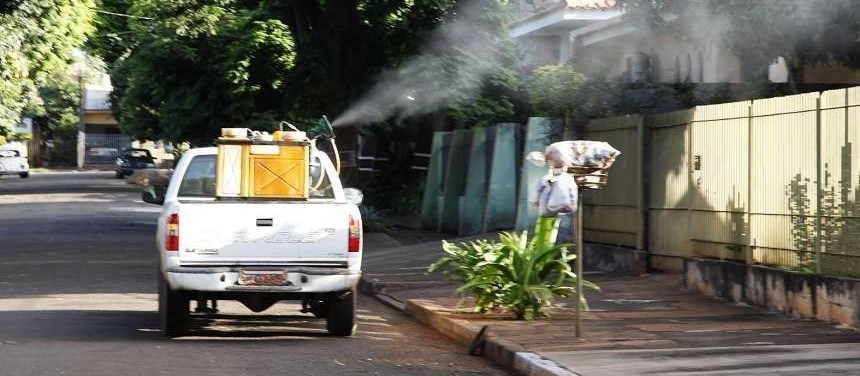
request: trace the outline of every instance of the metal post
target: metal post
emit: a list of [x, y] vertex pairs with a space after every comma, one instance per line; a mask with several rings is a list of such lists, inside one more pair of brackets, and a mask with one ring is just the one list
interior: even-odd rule
[[576, 273], [577, 277], [576, 296], [576, 318], [575, 333], [577, 338], [581, 337], [582, 308], [583, 280], [583, 265], [582, 258], [584, 253], [583, 250], [583, 203], [582, 190], [579, 190], [575, 224], [573, 228], [575, 232], [576, 246]]
[[745, 263], [750, 265], [754, 264], [754, 252], [752, 230], [752, 192], [754, 188], [752, 175], [753, 165], [752, 163], [753, 159], [753, 106], [751, 102], [747, 108], [747, 178], [746, 213], [744, 213], [746, 220], [746, 237], [744, 247], [745, 252], [744, 259]]
[[77, 140], [77, 154], [76, 163], [78, 168], [83, 168], [84, 164], [85, 149], [85, 98], [84, 75], [83, 70], [78, 74], [80, 92], [79, 115], [79, 122]]
[[824, 187], [821, 165], [822, 161], [822, 152], [821, 143], [822, 139], [821, 124], [821, 97], [816, 97], [816, 144], [815, 148], [816, 156], [816, 206], [815, 225], [816, 233], [814, 249], [815, 271], [817, 274], [821, 274], [822, 229], [823, 227], [822, 220], [822, 194]]

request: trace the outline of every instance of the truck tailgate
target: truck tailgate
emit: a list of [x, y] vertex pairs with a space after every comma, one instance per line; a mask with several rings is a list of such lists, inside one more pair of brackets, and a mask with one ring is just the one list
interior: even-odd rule
[[[185, 265], [345, 265], [348, 257], [349, 206], [331, 203], [237, 202], [210, 202], [206, 203], [183, 203], [179, 212], [180, 264]], [[182, 218], [194, 218], [194, 221], [182, 221]]]

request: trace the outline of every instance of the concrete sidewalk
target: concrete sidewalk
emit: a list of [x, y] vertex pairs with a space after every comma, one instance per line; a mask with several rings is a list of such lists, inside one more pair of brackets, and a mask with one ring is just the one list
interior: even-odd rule
[[[426, 275], [428, 265], [443, 255], [439, 241], [428, 234], [429, 241], [406, 245], [382, 234], [367, 234], [362, 289], [382, 301], [431, 326], [464, 346], [464, 351], [484, 325], [488, 328], [482, 354], [522, 375], [603, 375], [780, 374], [860, 374], [860, 332], [825, 322], [794, 319], [782, 314], [711, 298], [682, 290], [678, 274], [652, 274], [639, 277], [617, 277], [588, 272], [585, 277], [603, 287], [601, 292], [587, 291], [590, 310], [583, 316], [583, 338], [576, 338], [574, 334], [575, 313], [572, 299], [560, 300], [559, 307], [549, 311], [551, 317], [528, 322], [512, 320], [509, 316], [474, 314], [454, 291], [457, 286], [440, 275]], [[421, 240], [421, 236], [410, 234], [410, 241]]]

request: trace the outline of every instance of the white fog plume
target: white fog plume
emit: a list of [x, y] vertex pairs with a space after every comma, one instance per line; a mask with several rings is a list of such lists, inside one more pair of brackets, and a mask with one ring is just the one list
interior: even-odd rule
[[[409, 59], [395, 69], [385, 72], [379, 76], [375, 85], [354, 104], [333, 121], [334, 126], [369, 124], [393, 118], [399, 121], [409, 117], [434, 112], [453, 100], [474, 97], [480, 89], [482, 81], [498, 65], [499, 59], [492, 32], [480, 25], [486, 25], [480, 18], [484, 9], [479, 5], [486, 2], [478, 0], [456, 9], [456, 20], [442, 26], [433, 32], [429, 41], [421, 50], [418, 56]], [[440, 51], [457, 51], [454, 57], [440, 58]]]

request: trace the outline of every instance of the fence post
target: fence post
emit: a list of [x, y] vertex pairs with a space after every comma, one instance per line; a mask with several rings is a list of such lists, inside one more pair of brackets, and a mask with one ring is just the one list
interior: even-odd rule
[[[821, 271], [822, 223], [822, 215], [821, 211], [822, 203], [822, 182], [823, 180], [821, 166], [821, 105], [821, 96], [816, 97], [816, 143], [815, 147], [816, 155], [816, 219], [815, 227], [816, 227], [815, 250], [815, 270], [818, 275]], [[846, 123], [846, 127], [849, 125]]]
[[746, 210], [747, 238], [747, 244], [745, 244], [745, 251], [744, 260], [746, 264], [754, 264], [754, 249], [752, 244], [752, 211], [751, 200], [753, 188], [752, 183], [752, 168], [753, 142], [752, 137], [753, 133], [752, 129], [753, 125], [753, 107], [752, 102], [749, 102], [747, 114], [747, 139], [748, 143], [747, 148], [747, 187]]
[[637, 250], [644, 251], [648, 249], [649, 214], [650, 200], [650, 136], [651, 116], [640, 116], [637, 126], [637, 133], [639, 152], [637, 157], [638, 161], [637, 172], [637, 180], [639, 183], [639, 190], [637, 200], [637, 208], [640, 218], [639, 228], [637, 232]]

